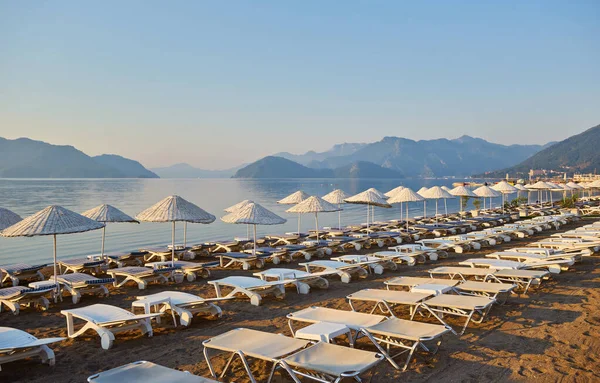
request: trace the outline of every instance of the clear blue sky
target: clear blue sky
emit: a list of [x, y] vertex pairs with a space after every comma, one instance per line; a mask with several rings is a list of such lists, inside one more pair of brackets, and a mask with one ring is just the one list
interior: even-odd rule
[[150, 167], [182, 162], [205, 168], [224, 168], [280, 151], [324, 150], [339, 142], [372, 142], [389, 135], [420, 139], [471, 135], [502, 143], [543, 143], [564, 138], [600, 123], [600, 1], [295, 1], [6, 1], [0, 1], [0, 136], [11, 138], [25, 136], [58, 144], [72, 144], [89, 154], [116, 153], [137, 159]]

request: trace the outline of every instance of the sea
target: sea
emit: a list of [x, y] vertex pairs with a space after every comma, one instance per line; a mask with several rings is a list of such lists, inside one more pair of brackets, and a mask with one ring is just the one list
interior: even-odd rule
[[[59, 205], [80, 213], [104, 203], [112, 205], [133, 216], [169, 195], [178, 195], [216, 216], [217, 220], [211, 224], [187, 224], [187, 244], [193, 244], [248, 236], [246, 226], [223, 223], [219, 218], [225, 215], [224, 209], [244, 199], [251, 199], [287, 219], [284, 225], [257, 227], [257, 235], [274, 234], [296, 231], [298, 226], [298, 215], [284, 212], [291, 206], [276, 204], [278, 200], [300, 189], [311, 195], [322, 196], [338, 188], [352, 195], [373, 187], [384, 193], [400, 185], [417, 190], [423, 186], [430, 187], [435, 185], [452, 187], [452, 183], [464, 181], [455, 179], [407, 179], [401, 180], [379, 179], [0, 179], [0, 207], [8, 208], [24, 218], [50, 205]], [[131, 251], [148, 246], [171, 244], [171, 225], [167, 223], [108, 223], [106, 230], [105, 251]], [[0, 265], [20, 262], [34, 264], [52, 262], [52, 237], [8, 238], [0, 237]], [[66, 259], [100, 253], [102, 229], [90, 232], [58, 236], [57, 247], [58, 258]], [[366, 222], [366, 205], [343, 204], [341, 215], [342, 224], [357, 224]], [[374, 208], [375, 221], [400, 218], [400, 205], [395, 205], [391, 208]], [[324, 213], [319, 215], [319, 226], [338, 226], [338, 213]], [[424, 203], [409, 203], [409, 216], [420, 216], [424, 215]], [[301, 217], [301, 227], [303, 231], [315, 228], [315, 220], [313, 214]], [[459, 211], [459, 199], [450, 199], [446, 201], [448, 212]], [[181, 244], [183, 240], [183, 222], [176, 225], [176, 243]], [[427, 215], [435, 214], [435, 202], [430, 200], [427, 204]], [[439, 200], [437, 210], [441, 213], [445, 211], [444, 200]], [[497, 197], [493, 202], [493, 206], [499, 206], [501, 202]], [[471, 201], [466, 209], [473, 209]], [[407, 210], [404, 204], [402, 215]]]

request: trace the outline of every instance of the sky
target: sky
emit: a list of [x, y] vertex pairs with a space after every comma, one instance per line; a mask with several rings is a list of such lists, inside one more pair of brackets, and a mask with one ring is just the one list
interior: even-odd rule
[[414, 139], [455, 138], [465, 134], [500, 143], [542, 143], [563, 139], [600, 123], [600, 2], [596, 0], [463, 1], [217, 1], [0, 1], [0, 138], [28, 137], [52, 143], [72, 145], [91, 155], [114, 153], [138, 160], [150, 168], [184, 162], [206, 169], [225, 169], [281, 151], [296, 153], [325, 150], [339, 142], [375, 142], [388, 135]]

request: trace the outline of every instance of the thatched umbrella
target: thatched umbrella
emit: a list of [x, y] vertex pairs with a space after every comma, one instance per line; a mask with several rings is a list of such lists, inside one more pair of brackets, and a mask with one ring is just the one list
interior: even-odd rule
[[538, 190], [538, 195], [540, 202], [540, 206], [544, 205], [543, 204], [543, 197], [542, 190], [548, 190], [552, 189], [552, 185], [550, 185], [547, 183], [543, 181], [539, 181], [535, 183], [530, 185], [527, 185], [528, 189], [531, 189]]
[[380, 197], [377, 193], [372, 190], [367, 190], [365, 191], [345, 199], [345, 202], [349, 203], [358, 204], [367, 204], [367, 232], [369, 227], [369, 211], [371, 206], [375, 207], [376, 206], [386, 208], [391, 208], [391, 204], [390, 206], [385, 199]]
[[486, 185], [484, 185], [472, 191], [476, 194], [476, 195], [482, 198], [483, 198], [484, 204], [484, 210], [485, 208], [485, 198], [488, 197], [490, 198], [490, 209], [491, 207], [491, 198], [498, 197], [500, 196], [500, 193], [498, 192]]
[[522, 191], [527, 191], [528, 193], [528, 189], [526, 188], [522, 185], [517, 183], [513, 186], [517, 189], [517, 198], [519, 198]]
[[423, 199], [424, 205], [424, 213], [423, 217], [426, 218], [427, 214], [425, 213], [427, 212], [426, 207], [426, 199], [427, 201], [426, 193], [428, 190], [428, 188], [424, 186], [423, 185], [416, 193], [418, 194], [425, 199]]
[[[280, 204], [291, 205], [295, 205], [301, 202], [310, 196], [302, 190], [299, 190], [278, 201], [276, 202]], [[298, 214], [298, 235], [300, 235], [301, 215], [302, 214]]]
[[409, 221], [408, 217], [409, 215], [408, 211], [409, 207], [408, 202], [417, 202], [425, 199], [420, 195], [409, 188], [404, 188], [389, 199], [387, 202], [391, 204], [396, 203], [401, 203], [406, 202], [406, 228], [408, 231], [409, 225]]
[[[447, 198], [453, 198], [455, 197], [440, 187], [438, 186], [433, 186], [433, 187], [429, 189], [425, 192], [423, 196], [428, 199], [434, 199], [436, 202], [436, 213], [435, 218], [437, 224], [438, 218], [438, 200], [443, 198], [445, 202]], [[445, 209], [447, 216], [447, 205]]]
[[581, 190], [585, 188], [579, 184], [576, 183], [572, 181], [570, 181], [565, 185], [571, 188], [571, 196], [573, 196], [573, 191], [576, 190]]
[[344, 194], [346, 193], [340, 189], [336, 189], [323, 197], [322, 198], [326, 201], [333, 204], [337, 204], [339, 209], [338, 214], [338, 229], [341, 229], [341, 212], [342, 210], [340, 205], [345, 203], [344, 199], [348, 198], [348, 195]]
[[[399, 186], [397, 187], [392, 189], [385, 193], [384, 192], [385, 197], [390, 198], [402, 191], [405, 187], [403, 186]], [[400, 220], [402, 220], [402, 210], [403, 212], [402, 206], [402, 202], [400, 202]]]
[[[375, 188], [369, 188], [368, 191], [371, 191], [377, 195], [381, 198], [387, 200], [388, 197], [383, 193], [377, 189]], [[374, 209], [371, 209], [371, 222], [375, 222], [375, 220]]]
[[[225, 209], [223, 210], [228, 213], [232, 213], [246, 206], [251, 203], [255, 202], [251, 200], [244, 200], [240, 202]], [[250, 235], [249, 232], [249, 225], [247, 225], [247, 235], [248, 239]]]
[[477, 197], [477, 195], [473, 193], [473, 191], [465, 186], [461, 185], [460, 185], [449, 191], [449, 193], [455, 196], [460, 197], [460, 210], [462, 213], [463, 209], [462, 202], [462, 197]]
[[17, 223], [23, 219], [17, 214], [5, 208], [0, 208], [0, 231]]
[[504, 180], [491, 187], [496, 191], [502, 193], [502, 211], [504, 214], [505, 194], [510, 194], [514, 193], [518, 191], [518, 189], [511, 185], [507, 182]]
[[103, 228], [102, 235], [101, 258], [104, 258], [105, 240], [106, 227], [106, 223], [138, 223], [140, 222], [120, 210], [108, 204], [104, 204], [84, 212], [82, 215], [86, 217], [105, 224]]
[[311, 196], [300, 203], [290, 208], [286, 212], [302, 214], [311, 213], [315, 213], [316, 230], [317, 240], [318, 242], [319, 238], [318, 213], [331, 212], [335, 212], [341, 209], [332, 204], [317, 196]]
[[57, 266], [57, 235], [79, 233], [104, 228], [104, 224], [93, 220], [60, 206], [52, 205], [38, 212], [3, 230], [0, 234], [5, 237], [28, 237], [52, 235], [54, 244], [53, 248], [54, 258], [54, 262], [53, 266], [54, 272], [54, 278], [58, 291], [58, 286], [57, 277], [58, 273]]
[[446, 190], [444, 191], [450, 192], [452, 189], [446, 186], [441, 186], [441, 189]]
[[185, 222], [209, 224], [215, 221], [216, 217], [197, 206], [187, 201], [179, 196], [174, 195], [165, 198], [154, 205], [138, 214], [135, 219], [144, 222], [172, 222], [172, 265], [174, 265], [175, 249], [175, 229], [177, 221]]
[[253, 255], [256, 255], [256, 225], [276, 225], [285, 223], [287, 220], [279, 216], [258, 204], [253, 202], [251, 202], [237, 210], [221, 218], [223, 222], [234, 224], [240, 224], [253, 225], [254, 240]]

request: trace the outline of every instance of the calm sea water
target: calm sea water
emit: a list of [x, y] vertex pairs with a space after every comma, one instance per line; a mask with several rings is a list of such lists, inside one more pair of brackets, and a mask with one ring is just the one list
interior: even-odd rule
[[[284, 212], [290, 206], [278, 205], [276, 201], [300, 189], [311, 195], [322, 196], [337, 188], [342, 188], [347, 194], [354, 194], [373, 186], [384, 193], [401, 184], [417, 190], [423, 186], [445, 185], [450, 187], [455, 180], [429, 179], [390, 180], [364, 179], [288, 179], [250, 180], [228, 179], [130, 179], [24, 180], [0, 179], [0, 206], [13, 210], [24, 218], [52, 204], [60, 205], [80, 213], [103, 203], [110, 204], [133, 216], [166, 196], [177, 194], [218, 217], [225, 215], [223, 209], [245, 199], [252, 199], [289, 220], [285, 225], [258, 227], [258, 234], [279, 233], [297, 230], [297, 215]], [[134, 224], [119, 223], [107, 225], [106, 251], [132, 250], [151, 245], [163, 245], [171, 242], [171, 226], [166, 223], [150, 223]], [[50, 262], [52, 258], [52, 237], [16, 238], [0, 238], [0, 264], [19, 262]], [[99, 253], [101, 244], [101, 230], [78, 234], [58, 236], [58, 257], [63, 258]], [[212, 225], [188, 224], [187, 239], [189, 244], [226, 239], [246, 235], [246, 226], [222, 223], [218, 218]], [[345, 204], [342, 213], [342, 224], [366, 222], [366, 206]], [[390, 209], [375, 208], [375, 220], [400, 218], [400, 206], [396, 205]], [[328, 213], [319, 215], [319, 223], [323, 226], [337, 226], [338, 213]], [[411, 216], [423, 214], [423, 203], [410, 203], [409, 212]], [[302, 221], [303, 230], [315, 228], [314, 216], [307, 216]], [[458, 199], [447, 200], [448, 211], [459, 210]], [[176, 238], [178, 243], [183, 242], [183, 224], [178, 224]], [[428, 214], [433, 214], [436, 204], [431, 200], [427, 204]], [[438, 204], [442, 213], [444, 204], [442, 199]], [[497, 205], [501, 202], [497, 198], [493, 204]]]

